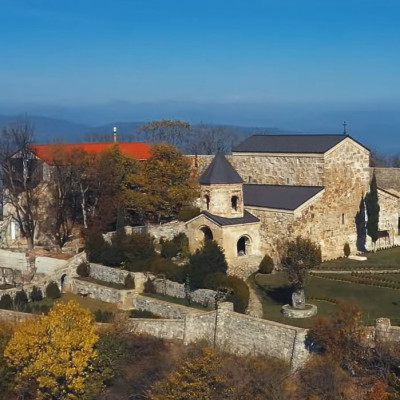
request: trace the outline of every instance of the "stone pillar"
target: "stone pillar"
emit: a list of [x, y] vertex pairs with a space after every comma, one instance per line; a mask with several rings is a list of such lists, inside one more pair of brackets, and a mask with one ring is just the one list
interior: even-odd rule
[[378, 340], [384, 340], [388, 338], [389, 332], [391, 328], [391, 323], [390, 319], [386, 318], [377, 318], [375, 322], [375, 339]]

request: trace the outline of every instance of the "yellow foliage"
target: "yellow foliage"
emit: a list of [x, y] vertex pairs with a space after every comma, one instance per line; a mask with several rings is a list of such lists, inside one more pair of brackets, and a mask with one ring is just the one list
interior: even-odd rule
[[91, 369], [91, 364], [97, 355], [94, 346], [98, 339], [95, 329], [94, 318], [90, 311], [81, 307], [73, 301], [66, 303], [56, 303], [48, 315], [41, 316], [39, 319], [29, 320], [18, 325], [4, 352], [7, 363], [17, 371], [17, 383], [20, 388], [29, 381], [35, 381], [38, 387], [37, 400], [54, 398], [76, 400], [85, 398], [85, 388]]

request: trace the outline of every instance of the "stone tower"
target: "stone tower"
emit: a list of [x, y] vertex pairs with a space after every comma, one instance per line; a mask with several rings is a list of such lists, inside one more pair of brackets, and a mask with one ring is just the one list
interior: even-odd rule
[[243, 217], [244, 213], [243, 194], [243, 180], [223, 154], [217, 154], [211, 163], [198, 180], [201, 186], [201, 211], [206, 211], [214, 215], [229, 218], [238, 218]]

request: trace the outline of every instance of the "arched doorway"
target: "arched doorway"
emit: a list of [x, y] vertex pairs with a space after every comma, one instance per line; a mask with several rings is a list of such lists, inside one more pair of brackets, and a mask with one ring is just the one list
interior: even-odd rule
[[245, 236], [241, 236], [243, 237], [240, 237], [237, 243], [237, 255], [240, 256], [249, 255], [250, 253], [250, 241], [249, 237]]
[[203, 236], [204, 241], [212, 241], [213, 239], [213, 234], [211, 230], [208, 226], [203, 226], [203, 227], [199, 229], [203, 232], [204, 238]]
[[66, 284], [67, 276], [67, 274], [63, 274], [61, 277], [61, 292], [62, 292]]

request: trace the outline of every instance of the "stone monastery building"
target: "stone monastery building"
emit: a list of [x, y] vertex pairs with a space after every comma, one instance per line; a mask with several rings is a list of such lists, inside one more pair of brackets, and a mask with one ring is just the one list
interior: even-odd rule
[[[369, 190], [371, 171], [369, 164], [370, 153], [367, 148], [348, 135], [253, 135], [235, 148], [231, 156], [197, 156], [192, 159], [198, 171], [201, 188], [200, 215], [187, 222], [186, 226], [192, 251], [201, 246], [205, 238], [216, 240], [224, 250], [232, 273], [244, 276], [255, 271], [261, 258], [267, 253], [278, 262], [286, 240], [300, 236], [309, 238], [320, 245], [323, 259], [329, 259], [343, 256], [344, 243], [349, 243], [352, 254], [356, 253], [357, 233], [355, 219], [362, 199]], [[400, 198], [396, 192], [379, 188], [380, 219], [379, 228], [385, 236], [385, 243], [379, 239], [378, 246], [393, 244], [398, 238]]]

